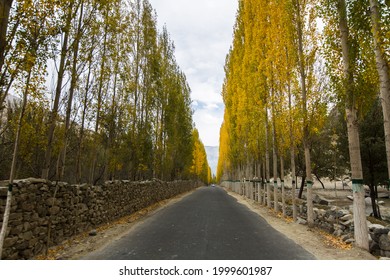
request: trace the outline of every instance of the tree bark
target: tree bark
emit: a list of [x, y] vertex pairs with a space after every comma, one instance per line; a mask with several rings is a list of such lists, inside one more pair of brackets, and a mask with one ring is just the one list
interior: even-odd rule
[[323, 189], [325, 189], [324, 183], [322, 182], [319, 176], [315, 173], [314, 174], [315, 176], [322, 186]]
[[299, 199], [302, 199], [303, 192], [305, 184], [306, 176], [304, 175], [303, 174], [301, 184], [298, 196]]
[[277, 160], [278, 162], [277, 151], [276, 128], [275, 117], [275, 111], [274, 104], [275, 100], [274, 95], [274, 90], [272, 89], [272, 118], [272, 142], [273, 162], [273, 178], [274, 198], [274, 211], [277, 212], [279, 211], [278, 196], [278, 184], [277, 180], [278, 176], [277, 165], [278, 165]]
[[368, 231], [365, 210], [365, 196], [363, 184], [363, 176], [360, 147], [357, 112], [355, 101], [353, 73], [351, 67], [349, 30], [348, 25], [346, 4], [345, 0], [338, 0], [339, 26], [340, 34], [341, 38], [342, 54], [344, 69], [344, 87], [346, 98], [346, 112], [348, 136], [350, 160], [352, 176], [353, 199], [354, 225], [356, 245], [366, 250], [369, 250]]
[[[0, 69], [1, 71], [4, 64], [4, 62], [5, 56], [4, 56], [6, 48], [6, 47], [8, 43], [6, 39], [10, 11], [13, 1], [14, 0], [1, 0], [0, 3]], [[3, 104], [0, 104], [0, 108], [1, 106]]]
[[271, 195], [270, 176], [270, 162], [269, 147], [268, 140], [269, 136], [269, 132], [268, 113], [267, 108], [265, 108], [266, 114], [266, 123], [265, 127], [266, 131], [265, 133], [266, 151], [266, 179], [267, 199], [267, 207], [270, 208], [271, 208]]
[[[293, 130], [294, 130], [294, 126], [292, 114], [292, 101], [291, 90], [290, 79], [289, 77], [288, 85], [289, 109], [289, 121], [290, 143], [290, 158], [291, 164], [292, 182], [291, 191], [292, 197], [293, 219], [294, 223], [297, 219], [296, 198], [296, 191], [295, 193], [296, 186], [296, 182], [295, 180], [296, 176], [295, 155], [295, 142]], [[288, 57], [288, 52], [287, 55]]]
[[298, 56], [299, 68], [301, 84], [302, 97], [303, 113], [303, 139], [305, 159], [305, 164], [307, 183], [307, 218], [308, 226], [311, 227], [314, 225], [314, 214], [312, 196], [313, 191], [312, 190], [313, 183], [311, 171], [311, 158], [309, 144], [309, 129], [308, 125], [307, 102], [306, 73], [305, 68], [304, 58], [303, 41], [303, 27], [300, 2], [296, 0], [297, 18], [298, 45]]
[[282, 155], [280, 158], [280, 166], [281, 164], [280, 175], [281, 184], [282, 194], [282, 211], [283, 217], [286, 217], [286, 208], [285, 195], [285, 191], [284, 174], [284, 159]]

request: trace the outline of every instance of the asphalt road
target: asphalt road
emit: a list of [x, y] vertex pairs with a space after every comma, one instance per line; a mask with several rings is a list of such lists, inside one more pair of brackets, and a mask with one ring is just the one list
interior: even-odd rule
[[263, 219], [229, 195], [221, 187], [203, 187], [181, 200], [159, 211], [153, 215], [140, 222], [126, 235], [107, 246], [84, 257], [84, 259], [95, 260], [170, 260], [174, 259], [183, 260], [299, 260], [315, 259], [312, 255], [288, 238], [274, 229]]

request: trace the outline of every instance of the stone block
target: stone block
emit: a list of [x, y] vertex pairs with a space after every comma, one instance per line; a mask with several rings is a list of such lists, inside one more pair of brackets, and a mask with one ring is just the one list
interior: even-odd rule
[[31, 231], [26, 231], [28, 232], [24, 232], [20, 234], [19, 233], [19, 238], [23, 240], [29, 241], [30, 240], [33, 238], [33, 232]]
[[8, 248], [14, 246], [17, 242], [19, 238], [16, 235], [15, 237], [11, 237], [5, 238], [3, 247], [6, 248]]
[[23, 232], [23, 224], [20, 224], [16, 226], [10, 226], [9, 230], [10, 228], [10, 230], [9, 234], [12, 235], [18, 235]]
[[34, 210], [33, 209], [35, 208], [35, 205], [31, 203], [23, 203], [21, 207], [22, 209], [22, 210], [30, 212]]
[[9, 220], [12, 221], [22, 221], [23, 217], [23, 213], [11, 213], [9, 217]]
[[38, 242], [38, 238], [33, 238], [29, 240], [29, 248], [34, 248], [35, 246]]
[[390, 237], [386, 234], [382, 234], [379, 238], [379, 245], [380, 249], [386, 251], [390, 251]]
[[14, 245], [16, 246], [14, 246], [17, 250], [22, 251], [28, 248], [29, 246], [29, 242], [27, 241], [24, 241], [20, 242], [19, 244], [19, 242]]
[[50, 215], [57, 215], [60, 211], [60, 207], [56, 206], [54, 206], [50, 208], [49, 211]]
[[343, 221], [348, 221], [353, 219], [353, 218], [352, 214], [348, 214], [344, 216], [339, 219]]

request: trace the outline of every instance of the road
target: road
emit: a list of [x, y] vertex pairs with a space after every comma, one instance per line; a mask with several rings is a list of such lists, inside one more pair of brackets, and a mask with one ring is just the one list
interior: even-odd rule
[[140, 222], [121, 238], [112, 242], [108, 246], [84, 256], [84, 259], [95, 260], [168, 260], [176, 259], [181, 260], [297, 260], [316, 259], [312, 255], [288, 238], [271, 227], [265, 220], [229, 195], [221, 187], [202, 187], [179, 201], [159, 211]]

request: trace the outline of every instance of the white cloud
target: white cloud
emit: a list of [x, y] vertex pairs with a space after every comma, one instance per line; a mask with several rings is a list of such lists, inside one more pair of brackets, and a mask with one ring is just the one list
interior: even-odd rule
[[209, 146], [219, 146], [219, 133], [221, 124], [220, 117], [220, 109], [209, 110], [211, 108], [205, 108], [203, 109], [199, 109], [195, 111], [194, 116], [194, 120], [197, 126], [199, 133], [201, 139], [204, 145]]
[[224, 75], [224, 68], [225, 58], [231, 44], [234, 21], [239, 0], [149, 0], [157, 13], [160, 28], [165, 24], [170, 35], [176, 46], [175, 55], [179, 65], [186, 75], [192, 91], [193, 108], [195, 109], [194, 120], [204, 145], [215, 146], [219, 145], [219, 131], [223, 118], [223, 107], [221, 91]]

